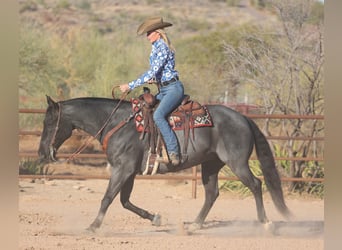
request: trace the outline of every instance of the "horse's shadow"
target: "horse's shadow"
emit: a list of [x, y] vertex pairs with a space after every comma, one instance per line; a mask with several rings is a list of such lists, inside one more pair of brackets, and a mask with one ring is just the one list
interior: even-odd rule
[[[239, 220], [219, 221], [213, 220], [204, 223], [200, 229], [194, 231], [190, 230], [192, 222], [186, 222], [175, 224], [171, 223], [167, 223], [157, 228], [149, 226], [133, 231], [111, 231], [100, 229], [96, 234], [107, 237], [111, 237], [148, 236], [179, 235], [183, 235], [225, 237], [286, 237], [297, 238], [324, 237], [324, 221], [274, 221], [268, 224], [262, 224], [258, 221], [244, 220]], [[69, 235], [80, 234], [80, 232], [67, 231], [69, 232], [53, 231], [51, 235], [62, 235], [64, 234]], [[90, 232], [87, 230], [82, 231], [85, 235], [94, 234], [94, 232]]]
[[[274, 221], [270, 223], [266, 224], [262, 224], [257, 221], [232, 220], [228, 221], [219, 221], [213, 220], [207, 222], [203, 224], [202, 228], [192, 233], [201, 235], [232, 236], [234, 237], [239, 236], [247, 236], [251, 237], [256, 236], [256, 237], [265, 236], [274, 236], [297, 237], [316, 237], [323, 236], [324, 232], [324, 221]], [[192, 224], [187, 222], [186, 222], [184, 226], [186, 228]]]

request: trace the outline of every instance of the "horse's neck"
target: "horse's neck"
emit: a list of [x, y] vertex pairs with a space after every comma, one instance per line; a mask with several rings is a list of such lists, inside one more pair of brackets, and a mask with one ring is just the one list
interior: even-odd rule
[[73, 114], [70, 114], [73, 119], [73, 125], [76, 129], [80, 129], [93, 136], [97, 136], [99, 134], [108, 126], [112, 127], [112, 124], [118, 123], [123, 120], [130, 115], [131, 110], [126, 104], [122, 104], [115, 110], [116, 105], [110, 106], [110, 108], [104, 106], [98, 105], [91, 109], [87, 109], [85, 112], [84, 109], [77, 110], [77, 109], [73, 111]]

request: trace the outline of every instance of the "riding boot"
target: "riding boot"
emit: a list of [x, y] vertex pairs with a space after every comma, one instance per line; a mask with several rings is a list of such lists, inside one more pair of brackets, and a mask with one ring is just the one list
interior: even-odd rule
[[176, 153], [171, 153], [169, 156], [170, 161], [173, 166], [178, 166], [180, 164], [180, 160], [179, 155], [175, 154]]

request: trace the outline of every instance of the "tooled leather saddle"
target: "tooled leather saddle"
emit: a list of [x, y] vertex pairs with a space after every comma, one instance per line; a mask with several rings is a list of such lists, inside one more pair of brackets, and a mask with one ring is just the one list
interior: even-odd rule
[[[150, 147], [148, 158], [146, 165], [146, 169], [143, 174], [147, 174], [152, 171], [151, 175], [156, 173], [159, 163], [154, 159], [159, 159], [163, 156], [164, 162], [167, 162], [167, 154], [159, 132], [154, 123], [153, 118], [153, 111], [158, 107], [158, 102], [153, 94], [151, 94], [148, 88], [144, 88], [144, 93], [136, 99], [132, 99], [132, 107], [135, 117], [136, 128], [138, 132], [141, 132], [140, 139], [143, 139], [148, 134], [149, 149]], [[199, 102], [191, 100], [189, 95], [185, 95], [181, 103], [169, 116], [169, 124], [173, 130], [184, 130], [184, 144], [182, 148], [182, 161], [184, 162], [187, 158], [187, 152], [190, 134], [190, 130], [192, 130], [192, 138], [195, 139], [194, 129], [200, 127], [208, 127], [213, 125], [209, 112], [206, 106], [201, 105]]]

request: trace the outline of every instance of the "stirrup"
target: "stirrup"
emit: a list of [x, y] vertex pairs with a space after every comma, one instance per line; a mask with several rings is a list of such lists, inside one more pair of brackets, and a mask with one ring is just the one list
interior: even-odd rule
[[158, 155], [156, 159], [156, 161], [158, 161], [160, 163], [166, 163], [164, 164], [170, 163], [170, 161], [168, 157], [163, 155], [164, 156], [160, 156]]
[[152, 154], [150, 149], [148, 153], [147, 161], [146, 162], [146, 166], [144, 172], [143, 171], [142, 175], [149, 175], [147, 174], [153, 175], [157, 173], [159, 165], [159, 161], [157, 160], [158, 156], [156, 154]]

